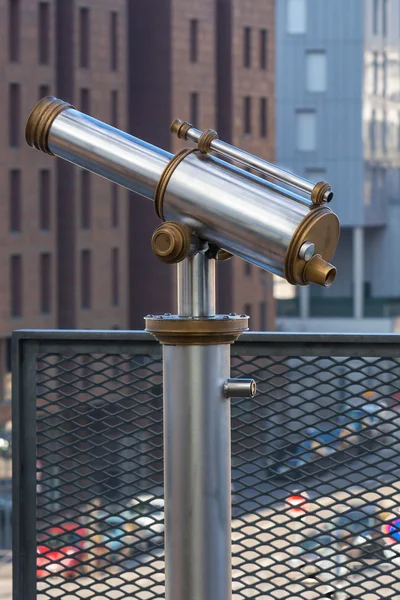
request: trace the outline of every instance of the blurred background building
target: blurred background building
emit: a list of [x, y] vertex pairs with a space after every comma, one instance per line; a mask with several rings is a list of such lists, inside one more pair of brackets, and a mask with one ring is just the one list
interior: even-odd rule
[[335, 192], [333, 207], [341, 219], [342, 233], [335, 259], [338, 275], [334, 285], [326, 290], [316, 286], [296, 289], [281, 282], [277, 283], [278, 329], [297, 331], [343, 331], [388, 332], [400, 329], [397, 320], [400, 313], [400, 191], [400, 0], [365, 0], [322, 2], [315, 0], [285, 0], [276, 2], [277, 61], [276, 65], [277, 145], [277, 162], [314, 181], [328, 180]]
[[[49, 93], [64, 99], [83, 111], [175, 153], [182, 143], [169, 134], [169, 125], [175, 117], [186, 119], [201, 129], [216, 128], [222, 137], [272, 161], [275, 152], [274, 63], [274, 0], [168, 0], [47, 0], [0, 0], [0, 67], [5, 79], [0, 89], [0, 105], [7, 118], [2, 120], [0, 142], [1, 246], [0, 381], [10, 367], [9, 335], [14, 328], [59, 328], [142, 329], [145, 313], [173, 311], [175, 295], [175, 269], [159, 262], [152, 254], [150, 240], [158, 221], [151, 204], [102, 179], [62, 161], [33, 152], [24, 141], [25, 121], [35, 101]], [[252, 329], [271, 329], [275, 326], [272, 277], [236, 258], [220, 267], [219, 302], [221, 309], [251, 314]], [[0, 415], [0, 423], [9, 418], [9, 403]]]

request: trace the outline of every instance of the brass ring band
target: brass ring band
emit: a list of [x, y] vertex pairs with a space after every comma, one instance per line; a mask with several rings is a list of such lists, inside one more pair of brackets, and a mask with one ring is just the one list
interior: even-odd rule
[[209, 130], [204, 131], [201, 136], [198, 142], [198, 149], [204, 154], [206, 154], [210, 152], [211, 147], [211, 143], [214, 139], [218, 139], [218, 135], [217, 132], [211, 129], [207, 129]]
[[165, 317], [161, 316], [157, 317], [150, 316], [145, 318], [146, 326], [146, 330], [154, 336], [161, 344], [174, 345], [211, 345], [230, 344], [234, 343], [241, 334], [248, 329], [248, 316], [238, 316], [216, 315], [215, 317], [195, 318], [181, 318], [175, 315]]
[[316, 184], [313, 189], [311, 195], [311, 199], [314, 205], [319, 206], [331, 200], [333, 196], [332, 191], [328, 201], [325, 197], [325, 193], [331, 191], [331, 186], [327, 182], [321, 181]]
[[49, 148], [48, 143], [49, 132], [52, 124], [58, 115], [65, 110], [70, 109], [75, 107], [52, 96], [48, 96], [40, 100], [34, 107], [30, 114], [26, 127], [25, 134], [26, 140], [29, 145], [50, 155], [53, 155]]
[[165, 192], [171, 177], [178, 165], [189, 155], [194, 152], [198, 152], [198, 148], [192, 149], [184, 149], [179, 152], [173, 157], [164, 170], [158, 182], [156, 189], [154, 198], [155, 208], [156, 213], [159, 218], [165, 221], [163, 210], [163, 203]]

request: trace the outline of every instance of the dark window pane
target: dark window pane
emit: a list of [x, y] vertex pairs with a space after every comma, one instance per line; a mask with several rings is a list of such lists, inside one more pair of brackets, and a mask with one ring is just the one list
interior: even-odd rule
[[268, 69], [268, 32], [266, 29], [262, 29], [261, 31], [260, 29], [260, 68], [264, 70]]
[[266, 138], [268, 134], [268, 105], [267, 98], [261, 98], [260, 101], [260, 135], [262, 138]]
[[119, 252], [118, 248], [113, 248], [111, 252], [112, 253], [111, 260], [112, 275], [111, 279], [112, 289], [112, 306], [118, 306], [119, 302]]
[[39, 100], [45, 97], [50, 95], [50, 87], [48, 84], [44, 84], [39, 86]]
[[80, 103], [81, 111], [86, 114], [90, 114], [90, 90], [87, 88], [81, 88], [80, 91]]
[[118, 91], [112, 89], [111, 94], [111, 123], [114, 127], [118, 127]]
[[91, 254], [90, 250], [82, 250], [81, 253], [81, 306], [83, 309], [87, 309], [91, 308]]
[[81, 229], [90, 229], [91, 223], [91, 180], [89, 171], [83, 170], [85, 171], [81, 171]]
[[11, 170], [9, 180], [9, 213], [10, 221], [9, 226], [11, 232], [21, 232], [21, 195], [21, 172], [18, 170]]
[[251, 98], [249, 97], [245, 97], [244, 100], [244, 113], [243, 117], [244, 123], [244, 133], [246, 134], [250, 134], [251, 132]]
[[38, 27], [38, 48], [39, 64], [48, 64], [50, 61], [50, 23], [49, 6], [48, 2], [39, 2]]
[[379, 0], [373, 0], [373, 31], [374, 35], [378, 35], [378, 30], [379, 10]]
[[113, 229], [119, 227], [119, 189], [117, 184], [111, 183], [111, 220]]
[[245, 264], [245, 275], [251, 275], [252, 270], [252, 266], [250, 262], [245, 261], [244, 266]]
[[9, 60], [12, 62], [18, 62], [20, 57], [20, 0], [9, 0], [8, 4], [9, 16], [8, 30], [9, 36]]
[[386, 0], [382, 0], [382, 33], [383, 37], [387, 36], [388, 29], [387, 24], [388, 26], [388, 1]]
[[12, 317], [18, 317], [22, 316], [22, 257], [19, 255], [12, 255], [10, 258], [10, 311]]
[[9, 145], [12, 147], [18, 147], [20, 142], [20, 101], [21, 103], [20, 94], [20, 88], [19, 84], [13, 83], [9, 85]]
[[260, 306], [260, 315], [261, 331], [265, 331], [267, 328], [267, 307], [266, 302], [261, 301]]
[[197, 127], [198, 123], [199, 94], [196, 92], [192, 92], [190, 98], [190, 120], [191, 124], [195, 127]]
[[243, 52], [243, 61], [244, 67], [249, 68], [251, 65], [251, 30], [248, 26], [244, 28]]
[[40, 255], [40, 280], [41, 284], [40, 291], [40, 307], [41, 313], [47, 314], [51, 313], [51, 298], [52, 294], [51, 283], [51, 257], [50, 253], [44, 253]]
[[192, 63], [197, 62], [198, 58], [198, 22], [197, 18], [190, 21], [190, 59]]
[[39, 173], [39, 209], [40, 229], [46, 231], [50, 230], [51, 222], [51, 199], [50, 176], [50, 170], [41, 170]]
[[110, 62], [111, 70], [116, 71], [118, 70], [118, 12], [111, 12], [110, 19]]
[[251, 304], [245, 304], [244, 307], [244, 313], [251, 318], [251, 311], [252, 309]]
[[89, 12], [89, 8], [81, 8], [79, 14], [79, 32], [80, 54], [80, 67], [85, 68], [89, 67], [90, 59], [90, 35]]

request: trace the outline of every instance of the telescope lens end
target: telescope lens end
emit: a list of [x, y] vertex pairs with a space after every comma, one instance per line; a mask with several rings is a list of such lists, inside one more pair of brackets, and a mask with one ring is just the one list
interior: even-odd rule
[[53, 155], [48, 146], [48, 138], [50, 129], [53, 122], [60, 113], [69, 108], [74, 108], [73, 106], [52, 96], [47, 96], [39, 101], [34, 107], [28, 119], [25, 132], [26, 142], [31, 146], [48, 154]]

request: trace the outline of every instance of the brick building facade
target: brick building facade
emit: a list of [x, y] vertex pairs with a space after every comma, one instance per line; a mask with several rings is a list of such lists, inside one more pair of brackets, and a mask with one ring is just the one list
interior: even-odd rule
[[[0, 94], [0, 107], [5, 118], [0, 120], [0, 363], [5, 371], [8, 339], [13, 328], [142, 328], [145, 313], [173, 310], [175, 302], [175, 269], [159, 262], [151, 253], [150, 238], [158, 222], [152, 204], [72, 165], [31, 150], [24, 142], [24, 125], [35, 100], [49, 94], [65, 99], [81, 110], [175, 153], [182, 144], [168, 133], [173, 118], [187, 119], [201, 129], [216, 128], [220, 137], [268, 159], [274, 159], [274, 0], [16, 0], [0, 0], [0, 70], [4, 74]], [[235, 258], [219, 268], [219, 308], [224, 310], [251, 313], [253, 329], [274, 327], [271, 277]]]

